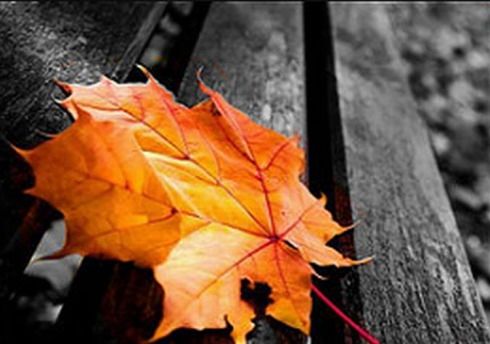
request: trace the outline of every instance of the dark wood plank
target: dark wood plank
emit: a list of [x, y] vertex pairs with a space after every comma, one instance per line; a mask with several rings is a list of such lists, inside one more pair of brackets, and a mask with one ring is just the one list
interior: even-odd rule
[[[306, 141], [303, 24], [302, 4], [296, 3], [269, 4], [264, 3], [213, 3], [185, 75], [178, 98], [188, 105], [196, 104], [203, 97], [196, 84], [196, 71], [203, 66], [203, 78], [208, 85], [223, 94], [228, 101], [263, 125], [287, 135], [301, 134], [304, 146]], [[249, 343], [303, 343], [307, 338], [296, 330], [289, 328], [270, 319], [260, 318], [255, 330], [248, 339]], [[170, 337], [170, 342], [187, 343], [199, 332], [195, 331], [183, 331], [178, 334], [178, 341]], [[211, 333], [201, 337], [196, 343], [207, 342], [215, 337]], [[224, 336], [215, 341], [221, 343], [227, 343], [231, 340]]]
[[68, 342], [76, 344], [89, 343], [139, 343], [151, 337], [162, 316], [163, 289], [155, 282], [151, 269], [140, 269], [129, 263], [85, 258], [73, 282], [68, 299], [64, 305], [56, 325], [55, 338], [60, 343]]
[[345, 158], [347, 169], [342, 172], [338, 167], [336, 177], [340, 186], [346, 181], [354, 218], [361, 221], [354, 233], [354, 242], [358, 257], [375, 255], [374, 262], [358, 268], [358, 298], [346, 305], [358, 303], [357, 310], [361, 310], [365, 325], [384, 343], [490, 343], [488, 327], [455, 222], [430, 147], [427, 134], [408, 89], [403, 66], [399, 58], [385, 5], [349, 4], [330, 4], [335, 44], [335, 72], [340, 102], [340, 116], [338, 120], [345, 147], [337, 146], [336, 156]]
[[[41, 132], [56, 133], [72, 123], [68, 116], [55, 105], [51, 97], [62, 97], [62, 93], [51, 83], [54, 78], [70, 82], [96, 82], [101, 74], [106, 74], [120, 80], [126, 77], [165, 8], [165, 3], [144, 2], [132, 3], [107, 2], [101, 3], [45, 2], [6, 2], [0, 4], [0, 63], [3, 67], [0, 72], [0, 102], [2, 109], [0, 116], [0, 208], [2, 233], [0, 237], [0, 273], [1, 277], [0, 302], [9, 302], [15, 294], [15, 285], [44, 231], [57, 213], [44, 202], [22, 194], [22, 190], [34, 182], [28, 167], [13, 152], [6, 140], [22, 147], [31, 147], [47, 139]], [[2, 321], [1, 341], [9, 342], [9, 321]], [[8, 315], [1, 314], [1, 319], [8, 319]], [[2, 311], [8, 308], [1, 306]]]
[[0, 103], [4, 105], [0, 116], [1, 132], [11, 141], [20, 145], [32, 145], [42, 140], [36, 129], [52, 132], [58, 131], [70, 123], [65, 114], [50, 100], [56, 86], [51, 82], [54, 78], [71, 82], [96, 82], [102, 73], [121, 79], [127, 75], [156, 23], [157, 19], [163, 14], [164, 3], [140, 2], [136, 3], [122, 2], [87, 3], [61, 2], [5, 2], [0, 5], [0, 36], [2, 40], [0, 60], [3, 67], [0, 73]]

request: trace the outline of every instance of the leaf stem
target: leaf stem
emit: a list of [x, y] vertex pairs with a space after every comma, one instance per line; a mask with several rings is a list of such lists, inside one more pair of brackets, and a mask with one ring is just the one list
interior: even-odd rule
[[337, 315], [346, 323], [352, 328], [359, 333], [360, 336], [365, 339], [368, 343], [373, 344], [380, 344], [379, 340], [377, 339], [369, 333], [356, 323], [350, 318], [341, 310], [329, 299], [314, 285], [312, 285], [312, 290], [317, 297]]

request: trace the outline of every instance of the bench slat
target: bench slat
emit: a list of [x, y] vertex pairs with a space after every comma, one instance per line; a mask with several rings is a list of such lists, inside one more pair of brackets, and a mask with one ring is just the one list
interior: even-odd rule
[[[180, 88], [179, 98], [188, 105], [195, 104], [204, 98], [197, 85], [196, 72], [203, 66], [203, 78], [207, 85], [220, 92], [232, 104], [249, 115], [259, 123], [287, 135], [298, 134], [302, 136], [304, 146], [306, 137], [305, 122], [304, 46], [303, 35], [302, 8], [301, 4], [223, 3], [213, 3], [209, 12]], [[306, 340], [299, 332], [273, 322], [262, 319], [249, 339], [250, 343], [270, 343], [273, 337], [280, 343], [300, 343]], [[199, 343], [211, 341], [215, 343], [229, 343], [230, 339], [220, 332], [203, 335], [196, 331], [179, 331], [169, 341], [179, 343]]]
[[67, 126], [69, 122], [58, 106], [50, 100], [56, 86], [51, 82], [54, 78], [67, 81], [89, 83], [98, 81], [100, 74], [110, 75], [121, 80], [128, 74], [153, 28], [165, 9], [164, 3], [139, 2], [135, 3], [123, 2], [88, 3], [58, 2], [37, 3], [33, 2], [8, 2], [0, 4], [0, 33], [3, 48], [0, 52], [0, 60], [3, 67], [0, 73], [0, 102], [4, 106], [0, 118], [1, 132], [12, 142], [22, 145], [32, 145], [44, 139], [36, 133], [35, 128], [49, 132], [56, 132]]
[[304, 98], [305, 98], [302, 8], [301, 4], [236, 4], [230, 3], [220, 4], [216, 3], [212, 6], [199, 40], [192, 56], [179, 92], [179, 98], [186, 104], [194, 104], [205, 98], [198, 89], [195, 72], [202, 66], [205, 82], [221, 93], [227, 100], [261, 124], [289, 136], [298, 133], [306, 140]]
[[417, 113], [405, 77], [406, 73], [397, 54], [389, 18], [384, 5], [348, 4], [330, 4], [331, 18], [334, 30], [335, 69], [340, 103], [340, 115], [337, 119], [346, 147], [337, 147], [336, 154], [345, 157], [347, 170], [335, 176], [340, 187], [346, 180], [354, 218], [361, 221], [354, 233], [354, 242], [358, 257], [375, 255], [374, 262], [358, 268], [359, 295], [355, 303], [352, 299], [347, 304], [358, 304], [367, 327], [384, 343], [485, 343], [490, 341], [487, 324], [458, 231], [430, 146], [425, 128]]
[[[165, 9], [166, 2], [152, 2], [122, 3], [116, 2], [94, 3], [52, 2], [47, 3], [27, 2], [0, 3], [0, 38], [2, 45], [0, 52], [0, 64], [4, 67], [0, 72], [0, 102], [3, 106], [0, 116], [0, 163], [2, 167], [0, 175], [0, 205], [2, 234], [0, 238], [0, 263], [1, 275], [0, 302], [10, 302], [10, 297], [15, 290], [16, 283], [43, 233], [55, 215], [48, 204], [21, 193], [21, 189], [30, 183], [28, 169], [12, 151], [3, 137], [22, 147], [30, 147], [43, 141], [46, 137], [37, 131], [56, 133], [69, 125], [70, 120], [52, 100], [52, 96], [63, 98], [62, 94], [51, 81], [55, 78], [64, 81], [85, 83], [97, 81], [102, 73], [122, 81], [127, 76]], [[11, 339], [9, 321], [4, 321], [0, 335]], [[2, 314], [0, 318], [9, 319], [8, 315]], [[1, 311], [9, 308], [1, 306]]]

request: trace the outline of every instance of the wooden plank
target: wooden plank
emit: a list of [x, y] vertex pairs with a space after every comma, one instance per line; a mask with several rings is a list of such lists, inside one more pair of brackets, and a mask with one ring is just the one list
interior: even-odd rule
[[305, 144], [304, 85], [304, 65], [302, 7], [298, 4], [214, 4], [206, 22], [184, 78], [178, 97], [188, 105], [196, 103], [204, 97], [198, 89], [196, 81], [196, 71], [203, 66], [203, 75], [207, 83], [220, 92], [235, 106], [251, 116], [254, 120], [263, 125], [272, 128], [286, 135], [301, 134]]
[[[120, 3], [116, 2], [94, 3], [53, 2], [46, 3], [30, 2], [6, 2], [0, 4], [0, 38], [2, 45], [0, 52], [0, 64], [4, 67], [0, 72], [0, 101], [3, 110], [0, 116], [0, 172], [0, 206], [2, 233], [0, 237], [0, 270], [1, 279], [0, 302], [10, 302], [16, 283], [44, 231], [55, 216], [53, 210], [45, 203], [22, 194], [21, 189], [33, 184], [33, 179], [28, 167], [13, 152], [4, 138], [21, 147], [32, 147], [47, 138], [39, 132], [55, 133], [68, 126], [71, 122], [68, 116], [55, 105], [51, 98], [63, 96], [51, 81], [55, 78], [70, 82], [95, 82], [102, 73], [121, 80], [126, 77], [165, 8], [165, 2]], [[0, 341], [8, 340], [8, 321], [4, 321]], [[8, 315], [2, 314], [1, 319], [8, 319]], [[1, 306], [2, 310], [9, 308]]]
[[164, 8], [163, 3], [140, 2], [136, 3], [105, 2], [100, 4], [64, 2], [5, 2], [0, 5], [0, 35], [3, 47], [0, 53], [2, 68], [0, 78], [0, 102], [5, 107], [0, 116], [1, 131], [10, 141], [20, 145], [32, 145], [43, 139], [35, 129], [51, 132], [57, 132], [69, 123], [65, 115], [51, 100], [55, 86], [51, 81], [55, 78], [72, 82], [96, 82], [101, 74], [111, 75], [120, 79], [127, 75], [156, 23]]
[[336, 118], [345, 146], [337, 146], [334, 158], [345, 159], [347, 170], [337, 168], [334, 176], [341, 187], [346, 180], [354, 218], [360, 221], [353, 238], [358, 257], [375, 256], [374, 262], [358, 268], [358, 296], [347, 297], [347, 306], [357, 304], [363, 318], [366, 327], [385, 343], [490, 343], [490, 335], [459, 234], [430, 147], [426, 131], [419, 117], [405, 79], [405, 71], [398, 56], [385, 4], [330, 4], [334, 32], [335, 72], [337, 80], [341, 114]]
[[[203, 66], [203, 78], [210, 87], [222, 93], [229, 102], [251, 116], [256, 121], [267, 127], [272, 128], [287, 135], [301, 134], [305, 145], [306, 134], [305, 123], [305, 102], [303, 26], [302, 7], [300, 3], [213, 3], [180, 88], [179, 99], [189, 105], [196, 104], [203, 97], [196, 84], [196, 71]], [[260, 318], [255, 330], [249, 339], [249, 343], [301, 343], [306, 341], [306, 337], [294, 330], [269, 319]], [[198, 335], [198, 331], [180, 331], [178, 337], [170, 335], [170, 342], [187, 343]], [[231, 340], [218, 331], [220, 337], [216, 339], [217, 334], [209, 334], [192, 343], [212, 342], [229, 343]]]
[[163, 289], [155, 282], [151, 269], [136, 268], [133, 264], [106, 260], [86, 259], [85, 259], [74, 281], [68, 298], [64, 305], [56, 325], [55, 335], [58, 342], [83, 343], [139, 343], [143, 340], [151, 337], [162, 316]]

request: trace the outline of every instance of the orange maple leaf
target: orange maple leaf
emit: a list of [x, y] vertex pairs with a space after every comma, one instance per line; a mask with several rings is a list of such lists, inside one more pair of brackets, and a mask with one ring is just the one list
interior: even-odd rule
[[176, 103], [172, 95], [147, 73], [148, 83], [119, 85], [105, 78], [94, 86], [61, 85], [71, 95], [60, 103], [77, 119], [74, 125], [50, 141], [29, 152], [21, 152], [33, 167], [36, 177], [36, 187], [29, 192], [50, 202], [64, 213], [67, 221], [67, 242], [60, 254], [79, 253], [134, 261], [142, 266], [153, 267], [156, 280], [165, 288], [164, 318], [154, 334], [154, 339], [162, 337], [181, 327], [200, 329], [225, 327], [227, 320], [233, 327], [232, 335], [239, 344], [245, 341], [245, 334], [252, 329], [253, 308], [240, 297], [240, 284], [243, 279], [269, 284], [272, 302], [265, 313], [308, 334], [310, 323], [312, 276], [315, 272], [309, 264], [347, 266], [366, 262], [350, 260], [324, 244], [347, 229], [337, 224], [324, 208], [325, 200], [313, 197], [299, 179], [304, 167], [304, 153], [298, 146], [298, 137], [289, 138], [257, 124], [226, 102], [223, 97], [200, 82], [201, 89], [210, 98], [191, 108]]

